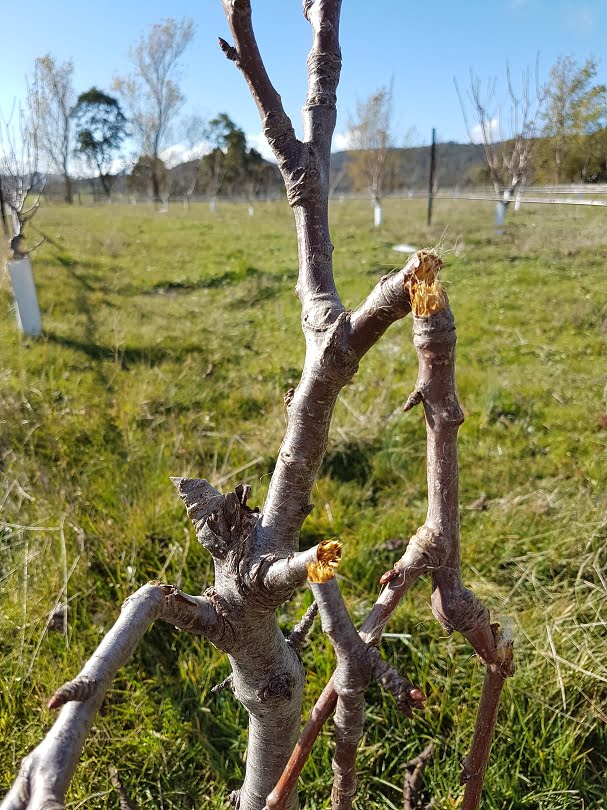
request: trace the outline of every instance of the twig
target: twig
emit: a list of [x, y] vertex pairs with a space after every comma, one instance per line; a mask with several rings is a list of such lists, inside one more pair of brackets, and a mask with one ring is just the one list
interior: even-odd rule
[[496, 724], [500, 699], [503, 687], [507, 678], [512, 676], [514, 672], [512, 639], [505, 636], [497, 625], [493, 625], [496, 638], [496, 662], [487, 665], [471, 748], [469, 753], [462, 763], [461, 783], [465, 785], [462, 810], [475, 810], [479, 808], [485, 774]]
[[289, 645], [299, 653], [302, 647], [318, 613], [318, 604], [314, 601], [307, 609], [301, 619], [289, 634], [287, 638]]
[[423, 772], [433, 755], [435, 746], [431, 741], [418, 756], [405, 763], [405, 773], [403, 791], [403, 810], [419, 810], [420, 806], [420, 791], [422, 780]]
[[137, 810], [137, 806], [130, 800], [123, 786], [118, 774], [117, 769], [113, 766], [109, 766], [108, 769], [111, 781], [113, 786], [118, 793], [120, 810]]

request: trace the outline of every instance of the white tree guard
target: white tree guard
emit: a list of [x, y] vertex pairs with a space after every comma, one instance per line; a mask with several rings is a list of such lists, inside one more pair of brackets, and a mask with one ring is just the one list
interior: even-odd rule
[[383, 210], [381, 204], [374, 204], [374, 223], [375, 227], [381, 227], [383, 220]]
[[42, 326], [40, 310], [30, 261], [27, 257], [22, 259], [8, 262], [8, 269], [11, 280], [15, 302], [18, 326], [26, 336], [39, 337], [42, 332]]

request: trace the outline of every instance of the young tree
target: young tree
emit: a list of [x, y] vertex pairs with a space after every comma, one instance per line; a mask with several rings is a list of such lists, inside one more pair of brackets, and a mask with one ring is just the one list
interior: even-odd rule
[[466, 126], [471, 142], [482, 140], [488, 173], [498, 199], [496, 207], [496, 227], [503, 225], [507, 209], [515, 194], [520, 192], [531, 181], [536, 160], [538, 143], [538, 128], [546, 93], [538, 84], [538, 69], [536, 63], [535, 88], [531, 87], [531, 74], [528, 67], [523, 73], [520, 92], [515, 89], [511, 78], [510, 67], [506, 64], [506, 81], [509, 103], [501, 105], [496, 94], [497, 83], [495, 79], [490, 80], [484, 92], [480, 78], [471, 71], [468, 97], [477, 124], [474, 128], [470, 126], [464, 99], [456, 81], [455, 84]]
[[35, 60], [34, 77], [30, 92], [30, 106], [37, 120], [36, 127], [40, 152], [46, 159], [49, 169], [63, 176], [65, 188], [65, 201], [70, 205], [73, 200], [72, 182], [70, 176], [70, 159], [72, 152], [71, 117], [74, 101], [73, 80], [73, 63], [69, 60], [60, 64], [50, 53]]
[[0, 126], [0, 176], [2, 192], [2, 215], [13, 258], [18, 259], [25, 255], [26, 226], [39, 209], [39, 199], [44, 187], [45, 177], [39, 171], [39, 155], [37, 122], [30, 109], [19, 108], [13, 110], [13, 115]]
[[14, 108], [12, 117], [0, 125], [0, 209], [5, 237], [8, 243], [10, 259], [8, 269], [13, 289], [18, 323], [22, 331], [29, 336], [38, 337], [43, 330], [34, 277], [28, 255], [37, 246], [27, 246], [26, 227], [39, 208], [39, 198], [44, 186], [45, 177], [38, 172], [38, 133], [36, 128], [37, 120], [30, 109]]
[[547, 92], [547, 100], [544, 116], [544, 127], [543, 134], [551, 139], [554, 157], [555, 181], [558, 185], [562, 180], [568, 158], [576, 164], [576, 172], [582, 181], [586, 179], [589, 169], [589, 164], [593, 156], [594, 136], [607, 121], [607, 87], [603, 84], [595, 84], [598, 65], [596, 58], [588, 58], [581, 66], [570, 56], [560, 56], [551, 69]]
[[374, 223], [377, 228], [383, 221], [382, 198], [388, 166], [388, 156], [392, 141], [392, 85], [380, 88], [367, 99], [357, 102], [355, 116], [350, 120], [349, 133], [350, 147], [353, 151], [349, 165], [349, 171], [355, 184], [360, 184], [361, 180], [367, 185], [374, 207]]
[[111, 197], [112, 177], [110, 173], [112, 163], [126, 135], [126, 119], [116, 98], [93, 87], [79, 96], [73, 111], [73, 117], [76, 129], [76, 149], [85, 159], [91, 168], [98, 172], [98, 179], [107, 198]]
[[207, 124], [199, 115], [189, 115], [182, 123], [185, 144], [187, 148], [187, 159], [179, 167], [179, 186], [184, 198], [184, 206], [189, 208], [192, 197], [198, 183], [201, 159], [208, 148], [205, 140]]
[[122, 98], [127, 109], [130, 127], [139, 144], [141, 154], [151, 158], [153, 195], [156, 202], [161, 202], [160, 177], [156, 174], [155, 166], [166, 140], [171, 123], [186, 100], [177, 83], [179, 61], [194, 35], [194, 25], [191, 19], [184, 18], [180, 21], [169, 19], [152, 26], [146, 38], [142, 37], [130, 55], [135, 70], [129, 77], [115, 79], [114, 88]]
[[[257, 105], [267, 140], [275, 152], [295, 219], [299, 254], [298, 294], [301, 301], [306, 353], [300, 384], [285, 395], [288, 422], [262, 512], [247, 505], [252, 489], [244, 484], [223, 495], [202, 479], [173, 479], [201, 542], [214, 558], [215, 584], [201, 596], [188, 596], [175, 587], [151, 582], [128, 599], [118, 620], [79, 675], [56, 691], [49, 705], [62, 711], [42, 743], [27, 758], [1, 810], [61, 805], [88, 732], [111, 681], [152, 622], [158, 618], [210, 640], [228, 655], [233, 674], [221, 687], [230, 687], [249, 713], [249, 735], [244, 784], [230, 799], [241, 810], [293, 810], [297, 805], [296, 780], [315, 736], [335, 708], [333, 810], [349, 810], [356, 792], [356, 752], [364, 724], [364, 693], [372, 678], [393, 694], [403, 714], [423, 706], [423, 692], [383, 661], [377, 648], [386, 624], [402, 597], [422, 574], [432, 576], [432, 612], [447, 630], [464, 634], [487, 668], [471, 754], [463, 761], [464, 810], [477, 809], [502, 686], [512, 671], [512, 644], [490, 620], [487, 609], [462, 585], [459, 548], [457, 433], [463, 418], [454, 387], [454, 320], [438, 276], [442, 261], [431, 250], [414, 254], [404, 268], [381, 280], [356, 310], [346, 311], [334, 283], [328, 216], [330, 147], [336, 119], [336, 92], [341, 66], [339, 39], [340, 0], [305, 0], [304, 11], [314, 34], [308, 65], [308, 95], [304, 110], [304, 140], [299, 140], [265, 69], [253, 32], [250, 0], [222, 0], [235, 44], [219, 39], [224, 54], [242, 71]], [[383, 590], [359, 633], [354, 629], [334, 577], [341, 544], [328, 539], [305, 551], [298, 551], [300, 529], [311, 509], [310, 496], [325, 451], [333, 408], [341, 389], [350, 382], [365, 354], [393, 322], [414, 313], [414, 344], [418, 355], [419, 377], [404, 410], [423, 403], [427, 427], [428, 514], [400, 561], [382, 577]], [[337, 668], [298, 740], [305, 673], [298, 653], [316, 610], [336, 650]], [[286, 639], [279, 627], [276, 612], [306, 580], [311, 584], [316, 603]]]

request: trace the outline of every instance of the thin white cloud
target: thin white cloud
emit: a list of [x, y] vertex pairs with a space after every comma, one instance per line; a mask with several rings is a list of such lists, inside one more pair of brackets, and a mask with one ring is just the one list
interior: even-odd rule
[[247, 144], [249, 148], [253, 148], [261, 154], [264, 159], [273, 163], [276, 163], [276, 159], [267, 140], [262, 132], [257, 133], [247, 133], [246, 138]]
[[190, 147], [182, 143], [173, 144], [165, 149], [160, 153], [160, 157], [168, 168], [172, 168], [177, 165], [191, 160], [200, 159], [203, 155], [208, 154], [211, 150], [210, 146], [206, 141], [201, 141]]
[[[493, 117], [487, 125], [486, 124], [487, 133], [491, 142], [494, 142], [500, 139], [500, 126], [498, 117]], [[483, 143], [483, 129], [480, 123], [472, 127], [471, 128], [469, 133], [471, 141], [476, 144]]]
[[335, 133], [333, 137], [332, 147], [333, 151], [342, 151], [347, 150], [351, 148], [351, 138], [350, 133], [346, 132], [347, 133]]

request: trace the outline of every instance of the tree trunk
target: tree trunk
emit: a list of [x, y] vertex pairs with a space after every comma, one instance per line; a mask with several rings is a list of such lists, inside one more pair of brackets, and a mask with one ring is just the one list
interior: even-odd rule
[[64, 184], [65, 190], [64, 201], [69, 205], [73, 204], [73, 187], [72, 180], [66, 170], [64, 176]]

